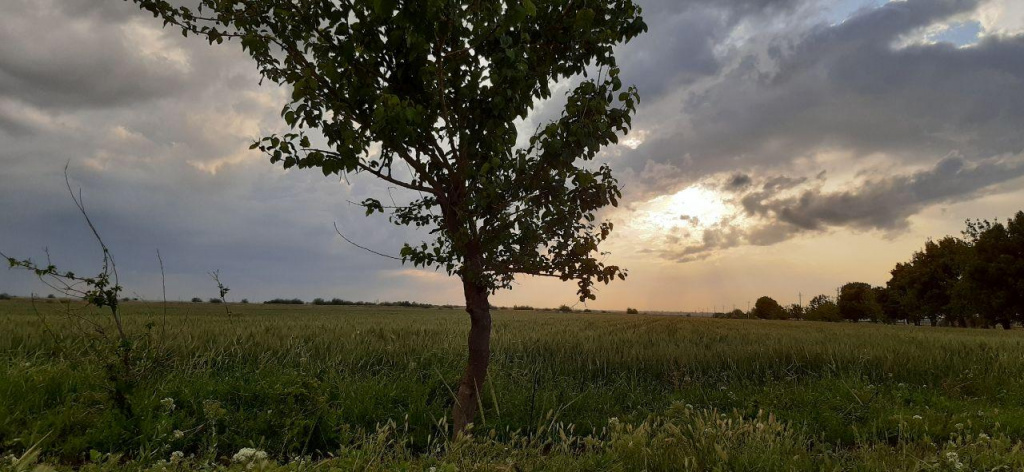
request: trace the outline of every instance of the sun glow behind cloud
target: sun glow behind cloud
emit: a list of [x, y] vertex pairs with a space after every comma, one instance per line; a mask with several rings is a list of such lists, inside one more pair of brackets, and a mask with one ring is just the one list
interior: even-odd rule
[[731, 225], [741, 224], [744, 217], [740, 208], [716, 190], [700, 185], [693, 185], [673, 194], [663, 195], [637, 205], [627, 225], [646, 243], [659, 247], [666, 244], [678, 247], [702, 242], [705, 230], [727, 223]]

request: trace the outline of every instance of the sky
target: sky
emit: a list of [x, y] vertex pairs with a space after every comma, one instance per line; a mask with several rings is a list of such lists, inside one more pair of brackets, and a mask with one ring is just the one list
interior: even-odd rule
[[[804, 301], [852, 280], [884, 285], [893, 266], [921, 248], [927, 239], [959, 234], [968, 218], [1007, 218], [1024, 206], [1024, 2], [1009, 0], [639, 0], [650, 31], [616, 50], [624, 81], [638, 86], [642, 99], [631, 134], [596, 158], [610, 165], [623, 186], [623, 203], [600, 214], [617, 228], [602, 248], [611, 252], [607, 262], [627, 267], [629, 279], [602, 286], [588, 308], [693, 311], [743, 308], [765, 294], [785, 304]], [[248, 147], [254, 138], [285, 129], [279, 114], [289, 91], [261, 83], [254, 64], [235, 42], [212, 46], [197, 38], [185, 38], [125, 1], [7, 0], [0, 20], [0, 252], [43, 260], [80, 273], [96, 272], [102, 255], [64, 188], [64, 167], [115, 257], [126, 296], [161, 297], [160, 251], [169, 299], [211, 298], [218, 292], [208, 273], [218, 269], [230, 300], [313, 297], [462, 304], [460, 283], [443, 272], [419, 269], [368, 253], [339, 239], [335, 222], [351, 241], [394, 255], [404, 243], [423, 241], [424, 235], [370, 216], [348, 202], [400, 193], [368, 176], [326, 177], [316, 170], [284, 170]], [[577, 306], [574, 284], [520, 276], [515, 287], [492, 296], [492, 305]], [[26, 272], [0, 269], [0, 293], [52, 293]], [[524, 132], [557, 113], [569, 82], [555, 85], [555, 95], [521, 124]]]

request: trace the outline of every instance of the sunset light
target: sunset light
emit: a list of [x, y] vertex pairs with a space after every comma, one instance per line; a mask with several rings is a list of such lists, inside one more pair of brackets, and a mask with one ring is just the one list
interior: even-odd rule
[[671, 242], [681, 245], [687, 242], [699, 242], [705, 229], [712, 228], [726, 220], [733, 224], [742, 216], [735, 204], [725, 198], [721, 193], [701, 185], [693, 185], [675, 193], [654, 198], [638, 205], [628, 225], [637, 231], [642, 239], [657, 243]]

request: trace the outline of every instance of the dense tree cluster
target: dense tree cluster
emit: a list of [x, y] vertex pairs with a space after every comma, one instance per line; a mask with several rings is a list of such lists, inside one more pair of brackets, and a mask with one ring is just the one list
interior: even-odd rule
[[891, 271], [891, 277], [885, 286], [875, 286], [861, 282], [850, 282], [839, 288], [836, 297], [819, 295], [811, 299], [806, 308], [796, 304], [784, 309], [770, 297], [761, 297], [747, 316], [765, 319], [803, 319], [815, 321], [865, 321], [889, 323], [902, 322], [920, 325], [926, 320], [933, 326], [942, 325], [964, 327], [1002, 327], [1008, 329], [1015, 323], [1024, 323], [1024, 210], [1005, 222], [982, 220], [968, 222], [962, 237], [948, 236], [937, 241], [928, 241], [922, 250], [915, 252], [909, 261], [899, 263]]
[[755, 317], [761, 319], [785, 319], [788, 317], [785, 309], [775, 300], [764, 295], [757, 300], [751, 314]]
[[977, 326], [985, 327], [1000, 326], [1009, 329], [1013, 324], [1024, 321], [1024, 212], [1019, 212], [1005, 223], [984, 220], [968, 222], [962, 238], [947, 237], [937, 242], [928, 242], [923, 250], [915, 253], [910, 261], [897, 265], [886, 287], [888, 307], [896, 313], [902, 313], [901, 318], [919, 325], [925, 318], [933, 325], [941, 323], [960, 327]]

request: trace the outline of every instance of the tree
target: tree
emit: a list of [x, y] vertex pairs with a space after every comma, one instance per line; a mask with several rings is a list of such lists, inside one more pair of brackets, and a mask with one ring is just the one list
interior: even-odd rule
[[984, 221], [968, 222], [965, 234], [973, 245], [973, 257], [965, 266], [963, 295], [965, 299], [964, 304], [977, 313], [988, 323], [1001, 325], [1004, 329], [1010, 329], [1013, 323], [1021, 321], [1024, 316], [1024, 212], [1019, 212], [1005, 223]]
[[838, 306], [832, 298], [826, 295], [818, 295], [811, 299], [806, 310], [805, 319], [811, 321], [818, 321], [837, 322], [843, 320], [839, 315]]
[[845, 284], [841, 288], [837, 303], [839, 314], [842, 319], [849, 320], [856, 322], [862, 319], [867, 319], [873, 321], [879, 321], [882, 316], [882, 310], [880, 305], [876, 301], [874, 292], [870, 284], [859, 282], [853, 282]]
[[881, 309], [881, 321], [890, 324], [902, 319], [902, 310], [898, 298], [893, 295], [895, 294], [885, 286], [876, 286], [872, 288], [876, 301]]
[[755, 305], [752, 311], [752, 315], [757, 318], [764, 319], [785, 319], [787, 316], [786, 311], [778, 302], [771, 298], [766, 296], [762, 296], [756, 300]]
[[[365, 173], [412, 192], [410, 202], [386, 207], [374, 198], [362, 202], [367, 214], [387, 212], [395, 224], [429, 228], [435, 240], [401, 248], [401, 261], [440, 268], [461, 278], [471, 325], [468, 340], [469, 356], [453, 409], [454, 429], [460, 433], [474, 418], [490, 358], [491, 320], [488, 295], [511, 285], [516, 273], [578, 281], [580, 300], [594, 299], [593, 286], [626, 276], [624, 269], [601, 262], [597, 247], [612, 231], [611, 222], [596, 222], [595, 211], [618, 202], [621, 193], [609, 167], [583, 165], [629, 130], [638, 97], [635, 87], [623, 88], [612, 48], [647, 30], [633, 0], [566, 0], [507, 2], [484, 2], [465, 0], [195, 0], [197, 7], [175, 7], [165, 0], [132, 0], [186, 35], [197, 34], [214, 44], [235, 37], [255, 61], [264, 79], [291, 87], [291, 98], [281, 113], [292, 132], [266, 137], [253, 144], [285, 167], [318, 168], [325, 174]], [[537, 102], [552, 97], [551, 85], [561, 80], [577, 81], [559, 117], [541, 127], [520, 147], [516, 121], [528, 117]]]
[[891, 272], [891, 277], [887, 284], [888, 299], [883, 302], [897, 304], [908, 320], [919, 324], [922, 319], [927, 318], [934, 327], [943, 316], [950, 325], [966, 326], [968, 313], [965, 312], [965, 307], [954, 298], [962, 279], [968, 262], [972, 256], [971, 244], [958, 238], [946, 237], [937, 242], [928, 240], [923, 249], [914, 253], [910, 261], [898, 264]]
[[804, 319], [805, 311], [802, 305], [796, 304], [792, 304], [784, 308], [786, 311], [786, 317], [792, 319]]

